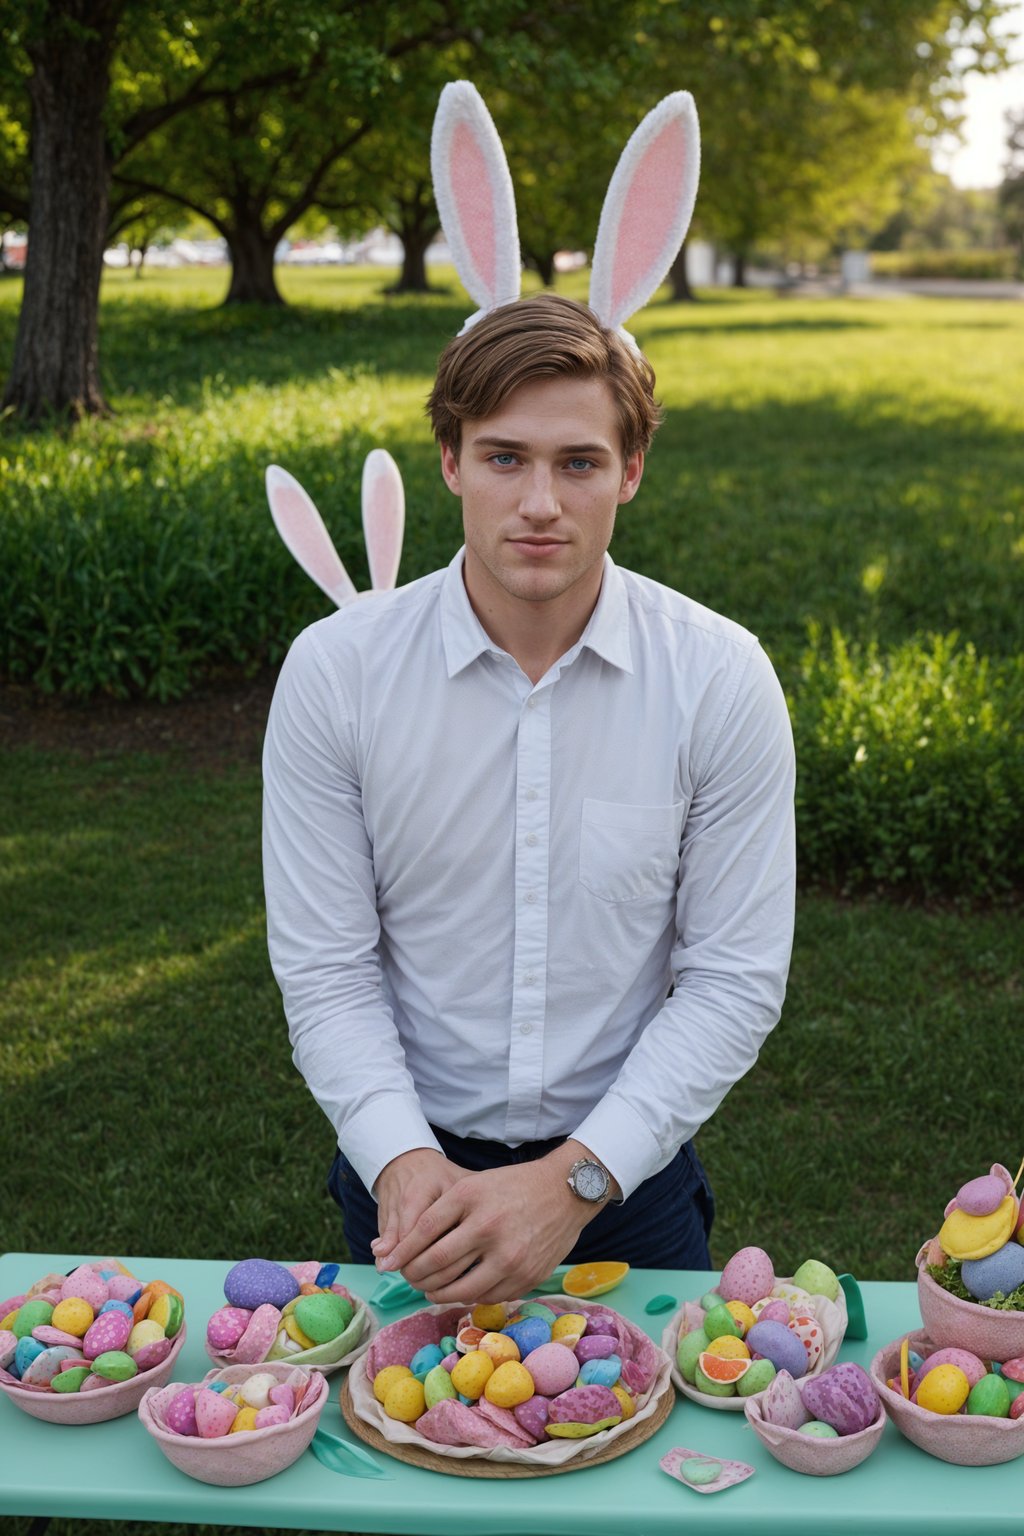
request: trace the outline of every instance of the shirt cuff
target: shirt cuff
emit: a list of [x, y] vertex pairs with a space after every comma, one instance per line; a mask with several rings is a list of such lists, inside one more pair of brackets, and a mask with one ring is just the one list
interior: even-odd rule
[[628, 1102], [608, 1093], [570, 1135], [586, 1146], [616, 1180], [624, 1200], [645, 1180], [668, 1161], [649, 1127]]
[[409, 1151], [422, 1148], [443, 1152], [428, 1123], [416, 1098], [398, 1093], [382, 1093], [374, 1096], [346, 1121], [343, 1140], [339, 1134], [339, 1146], [367, 1190], [371, 1191], [382, 1169], [395, 1158]]

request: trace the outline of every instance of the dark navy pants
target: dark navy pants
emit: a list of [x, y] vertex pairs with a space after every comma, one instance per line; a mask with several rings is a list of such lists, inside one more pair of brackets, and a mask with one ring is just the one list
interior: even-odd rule
[[[713, 1269], [708, 1244], [714, 1213], [714, 1198], [707, 1177], [690, 1141], [665, 1168], [643, 1183], [622, 1206], [607, 1205], [583, 1230], [567, 1261], [572, 1263], [612, 1259], [638, 1267], [701, 1270]], [[340, 1150], [329, 1173], [328, 1189], [341, 1209], [351, 1263], [374, 1264], [370, 1243], [378, 1236], [378, 1206]], [[527, 1143], [515, 1148], [475, 1138], [462, 1138], [432, 1126], [446, 1157], [472, 1171], [519, 1164], [545, 1155], [561, 1143], [559, 1139]]]

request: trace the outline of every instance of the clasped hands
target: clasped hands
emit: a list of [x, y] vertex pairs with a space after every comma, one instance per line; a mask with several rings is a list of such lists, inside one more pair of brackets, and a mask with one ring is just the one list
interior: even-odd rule
[[572, 1164], [588, 1152], [578, 1142], [570, 1141], [536, 1161], [470, 1173], [435, 1150], [417, 1148], [392, 1160], [380, 1173], [374, 1188], [379, 1210], [379, 1236], [372, 1244], [378, 1270], [399, 1272], [432, 1303], [495, 1302], [525, 1294], [548, 1276], [573, 1248], [583, 1227], [604, 1207], [585, 1205], [565, 1183]]

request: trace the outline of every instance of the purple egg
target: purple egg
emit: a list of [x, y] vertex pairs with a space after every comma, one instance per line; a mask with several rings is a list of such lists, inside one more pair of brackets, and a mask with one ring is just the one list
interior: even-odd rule
[[805, 1407], [819, 1421], [830, 1424], [840, 1436], [857, 1433], [876, 1421], [879, 1410], [879, 1398], [871, 1379], [861, 1366], [848, 1361], [834, 1365], [817, 1377], [808, 1378], [801, 1389]]
[[518, 1423], [537, 1441], [543, 1440], [545, 1427], [548, 1421], [550, 1406], [549, 1400], [538, 1394], [513, 1408], [513, 1413]]
[[991, 1173], [971, 1180], [959, 1189], [955, 1203], [959, 1209], [970, 1215], [986, 1215], [995, 1211], [1009, 1192], [1003, 1180]]
[[772, 1361], [778, 1371], [787, 1371], [794, 1378], [801, 1377], [806, 1373], [808, 1362], [807, 1355], [802, 1340], [785, 1325], [779, 1322], [769, 1320], [756, 1322], [749, 1330], [745, 1341], [750, 1349], [753, 1358], [763, 1357]]
[[582, 1363], [592, 1360], [603, 1359], [615, 1354], [618, 1348], [618, 1339], [605, 1334], [587, 1334], [580, 1338], [574, 1349], [577, 1359]]
[[549, 1418], [552, 1423], [597, 1423], [608, 1417], [621, 1416], [622, 1406], [609, 1388], [598, 1384], [593, 1384], [564, 1391], [550, 1403]]
[[225, 1296], [231, 1306], [255, 1311], [260, 1305], [269, 1304], [281, 1309], [300, 1294], [299, 1283], [287, 1268], [275, 1262], [259, 1258], [250, 1258], [235, 1265], [229, 1272], [224, 1283]]

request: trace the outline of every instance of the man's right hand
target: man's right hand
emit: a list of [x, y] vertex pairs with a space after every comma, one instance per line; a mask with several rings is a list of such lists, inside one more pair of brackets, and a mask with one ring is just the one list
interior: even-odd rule
[[429, 1148], [417, 1148], [398, 1156], [385, 1166], [377, 1178], [373, 1191], [378, 1204], [379, 1236], [371, 1245], [377, 1263], [384, 1260], [431, 1205], [468, 1171], [449, 1160], [440, 1152]]

